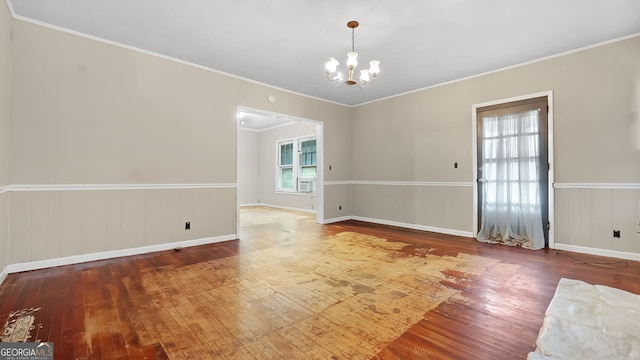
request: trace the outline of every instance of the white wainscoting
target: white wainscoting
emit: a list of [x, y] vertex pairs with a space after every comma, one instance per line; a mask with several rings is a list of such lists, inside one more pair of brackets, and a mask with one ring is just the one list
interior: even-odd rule
[[9, 267], [7, 266], [3, 268], [3, 269], [0, 273], [0, 285], [2, 285], [5, 279], [9, 274]]
[[256, 206], [260, 206], [277, 209], [288, 210], [307, 213], [312, 214], [317, 214], [316, 210], [312, 209], [299, 208], [295, 207], [284, 206], [271, 204], [261, 203], [257, 204], [251, 205], [240, 205], [240, 207]]
[[[555, 197], [555, 245], [555, 249], [640, 261], [640, 183], [555, 183], [554, 187]], [[461, 236], [472, 237], [472, 210], [473, 182], [405, 182], [377, 181], [332, 181], [324, 185], [352, 185], [354, 212], [349, 215], [326, 219], [323, 223], [332, 223], [351, 219]], [[621, 231], [621, 238], [613, 238], [613, 229]]]
[[472, 237], [472, 200], [473, 182], [429, 182], [407, 181], [326, 181], [326, 186], [351, 184], [353, 210], [351, 215], [325, 219], [324, 223], [331, 223], [350, 219], [401, 227], [468, 237]]
[[[185, 184], [143, 185], [12, 185], [8, 187], [8, 271], [19, 271], [80, 261], [88, 261], [111, 256], [123, 256], [136, 253], [162, 250], [173, 247], [236, 239], [236, 184]], [[185, 230], [185, 222], [190, 222], [190, 230]]]
[[355, 220], [380, 224], [411, 229], [438, 233], [458, 236], [465, 237], [473, 237], [473, 233], [468, 231], [463, 231], [452, 229], [435, 227], [416, 224], [406, 223], [394, 221], [390, 221], [382, 219], [375, 219], [357, 216], [353, 216], [351, 220]]
[[10, 264], [5, 269], [6, 273], [12, 273], [65, 265], [82, 263], [87, 262], [148, 253], [208, 244], [232, 240], [238, 237], [234, 234], [231, 235], [182, 241], [162, 244], [152, 245], [135, 248], [99, 252], [87, 254], [70, 256], [22, 263]]
[[[640, 237], [637, 232], [640, 231], [640, 183], [558, 183], [554, 185], [555, 190], [556, 208], [555, 220], [556, 240], [555, 248], [557, 249], [640, 261]], [[613, 230], [620, 230], [620, 238], [613, 238]]]
[[6, 268], [7, 264], [8, 256], [6, 251], [7, 247], [7, 223], [8, 217], [7, 213], [8, 207], [8, 194], [6, 193], [6, 187], [2, 187], [5, 191], [0, 191], [0, 285], [8, 273]]
[[[11, 272], [142, 253], [228, 240], [237, 238], [235, 226], [236, 184], [94, 185], [12, 185], [0, 189], [9, 202], [7, 265], [0, 273], [0, 282]], [[554, 187], [556, 196], [555, 224], [557, 249], [640, 261], [640, 183], [555, 183]], [[324, 185], [351, 185], [355, 204], [353, 214], [324, 220], [325, 224], [353, 219], [369, 222], [468, 237], [472, 237], [472, 183], [356, 181], [332, 181]], [[621, 238], [613, 238], [613, 229], [621, 231]], [[192, 230], [184, 230], [185, 221], [191, 221]]]

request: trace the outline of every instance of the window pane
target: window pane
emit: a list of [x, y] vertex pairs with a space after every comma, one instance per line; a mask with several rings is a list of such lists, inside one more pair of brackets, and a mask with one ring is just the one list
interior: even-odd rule
[[302, 170], [301, 177], [304, 178], [316, 178], [316, 167], [314, 166], [306, 166], [308, 167], [303, 167]]
[[288, 143], [286, 144], [281, 144], [280, 147], [280, 165], [292, 165], [293, 163], [293, 143]]
[[281, 168], [280, 187], [282, 189], [293, 189], [293, 169], [291, 168]]
[[316, 165], [316, 140], [308, 140], [306, 141], [302, 141], [300, 145], [301, 148], [300, 165], [304, 166], [305, 165]]

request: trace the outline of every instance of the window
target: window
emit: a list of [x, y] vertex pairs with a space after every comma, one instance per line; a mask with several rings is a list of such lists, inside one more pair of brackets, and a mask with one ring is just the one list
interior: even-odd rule
[[317, 162], [316, 139], [312, 137], [306, 137], [288, 140], [278, 141], [278, 159], [276, 179], [277, 191], [300, 192], [315, 192], [315, 180], [317, 176]]
[[300, 177], [307, 179], [316, 179], [316, 139], [311, 140], [300, 140]]
[[278, 158], [279, 160], [278, 167], [279, 165], [278, 178], [278, 190], [294, 191], [294, 185], [293, 178], [294, 180], [293, 167], [293, 142], [287, 142], [285, 143], [279, 143], [279, 154]]

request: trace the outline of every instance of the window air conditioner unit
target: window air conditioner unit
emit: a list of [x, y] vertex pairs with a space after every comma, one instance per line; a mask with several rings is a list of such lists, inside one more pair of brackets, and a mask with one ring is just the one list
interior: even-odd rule
[[298, 184], [298, 191], [301, 192], [312, 192], [312, 180], [308, 179], [299, 179]]

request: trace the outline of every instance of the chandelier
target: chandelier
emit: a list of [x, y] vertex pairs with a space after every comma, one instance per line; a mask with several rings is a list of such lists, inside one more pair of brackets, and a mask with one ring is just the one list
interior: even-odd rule
[[366, 85], [374, 82], [379, 72], [379, 61], [375, 60], [369, 62], [370, 67], [367, 69], [360, 70], [360, 77], [358, 80], [354, 79], [354, 75], [358, 54], [355, 50], [354, 45], [354, 34], [355, 30], [359, 25], [358, 21], [353, 20], [347, 23], [347, 27], [351, 29], [352, 33], [352, 45], [351, 52], [347, 52], [347, 59], [346, 64], [348, 68], [348, 78], [345, 80], [341, 72], [337, 72], [337, 68], [340, 64], [336, 58], [331, 57], [329, 61], [325, 65], [325, 70], [328, 80], [336, 83], [340, 87], [345, 84], [350, 85], [357, 85], [362, 89]]

